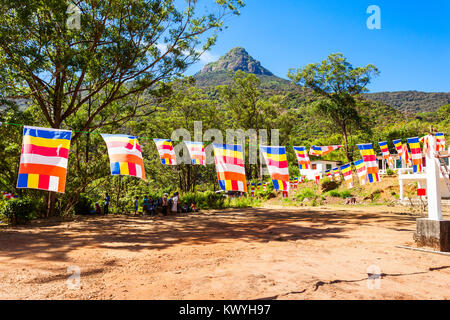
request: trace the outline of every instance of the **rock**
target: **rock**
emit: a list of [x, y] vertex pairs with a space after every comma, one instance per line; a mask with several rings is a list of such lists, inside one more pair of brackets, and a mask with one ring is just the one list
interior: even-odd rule
[[225, 55], [221, 57], [218, 61], [210, 63], [204, 66], [200, 73], [204, 73], [216, 71], [231, 71], [235, 72], [238, 70], [258, 75], [262, 75], [273, 76], [273, 73], [268, 70], [262, 66], [260, 62], [251, 57], [243, 47], [237, 47], [232, 49]]

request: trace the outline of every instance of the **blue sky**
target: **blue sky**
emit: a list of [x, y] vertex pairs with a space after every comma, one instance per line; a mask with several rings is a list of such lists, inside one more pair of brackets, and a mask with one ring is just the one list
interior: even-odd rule
[[[220, 33], [217, 43], [203, 58], [201, 62], [191, 67], [186, 74], [194, 74], [207, 62], [216, 59], [234, 47], [242, 46], [264, 66], [278, 76], [285, 79], [289, 68], [295, 68], [323, 60], [331, 53], [342, 52], [354, 66], [361, 66], [371, 63], [377, 66], [381, 73], [369, 86], [370, 92], [412, 90], [435, 92], [450, 92], [450, 1], [444, 0], [421, 1], [417, 0], [367, 0], [244, 0], [246, 5], [241, 11], [241, 15], [227, 20], [229, 28]], [[378, 5], [381, 11], [381, 30], [368, 30], [366, 22], [370, 15], [366, 11], [370, 5]]]

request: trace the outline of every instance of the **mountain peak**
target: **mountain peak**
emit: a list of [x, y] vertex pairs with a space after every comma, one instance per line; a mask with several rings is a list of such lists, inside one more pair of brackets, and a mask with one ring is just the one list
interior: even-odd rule
[[241, 70], [245, 72], [254, 74], [258, 75], [262, 75], [273, 76], [271, 72], [262, 66], [260, 62], [251, 57], [245, 49], [241, 47], [235, 47], [226, 54], [224, 56], [220, 57], [218, 61], [210, 63], [204, 66], [200, 73], [204, 73], [216, 71], [234, 71]]

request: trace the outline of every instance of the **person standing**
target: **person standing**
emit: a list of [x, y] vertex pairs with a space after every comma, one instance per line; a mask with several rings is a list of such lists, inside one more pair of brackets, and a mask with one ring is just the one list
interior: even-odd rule
[[147, 194], [144, 198], [143, 203], [143, 212], [144, 216], [146, 214], [148, 214], [149, 204], [149, 200]]
[[167, 212], [169, 204], [168, 198], [168, 194], [166, 193], [165, 193], [162, 199], [162, 211], [164, 216], [167, 216]]
[[135, 198], [134, 205], [135, 212], [134, 215], [137, 215], [138, 211], [139, 204], [137, 195]]
[[178, 193], [176, 192], [173, 197], [172, 202], [172, 206], [171, 210], [173, 214], [176, 214], [177, 213], [178, 205]]
[[110, 214], [109, 213], [109, 205], [111, 198], [108, 194], [107, 192], [104, 200], [104, 215]]

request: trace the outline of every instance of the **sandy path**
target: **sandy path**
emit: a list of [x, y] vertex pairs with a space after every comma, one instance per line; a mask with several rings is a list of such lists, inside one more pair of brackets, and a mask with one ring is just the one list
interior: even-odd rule
[[[450, 257], [441, 255], [396, 248], [395, 245], [413, 245], [412, 238], [416, 218], [391, 212], [396, 208], [370, 207], [366, 208], [261, 208], [217, 211], [183, 217], [158, 218], [121, 216], [80, 218], [75, 221], [40, 224], [0, 231], [0, 299], [374, 299], [450, 299]], [[81, 271], [81, 290], [67, 290], [67, 266], [78, 266]], [[368, 289], [367, 270], [370, 265], [381, 270], [380, 289]]]

